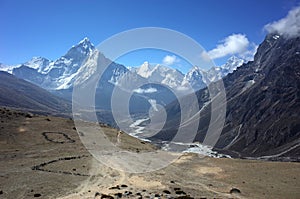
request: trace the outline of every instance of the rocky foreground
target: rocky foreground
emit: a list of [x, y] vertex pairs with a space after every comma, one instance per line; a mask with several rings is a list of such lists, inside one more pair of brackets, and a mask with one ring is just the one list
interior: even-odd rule
[[[272, 162], [223, 158], [219, 159], [206, 157], [202, 158], [195, 154], [184, 154], [169, 166], [153, 172], [138, 174], [132, 174], [116, 170], [103, 165], [92, 157], [81, 143], [72, 119], [33, 115], [4, 108], [0, 108], [0, 198], [59, 198], [63, 199], [102, 198], [300, 198], [300, 168], [299, 163], [285, 162]], [[123, 133], [121, 147], [127, 150], [139, 152], [157, 150], [150, 144], [136, 139]], [[117, 130], [107, 127], [103, 127], [112, 143], [116, 141]]]

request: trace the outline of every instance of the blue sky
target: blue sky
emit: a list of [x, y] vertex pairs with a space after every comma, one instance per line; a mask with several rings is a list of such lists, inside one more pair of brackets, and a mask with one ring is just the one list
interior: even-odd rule
[[[266, 34], [263, 30], [264, 25], [282, 18], [287, 15], [288, 11], [299, 4], [299, 0], [251, 0], [247, 1], [235, 0], [146, 0], [40, 0], [28, 0], [24, 1], [8, 0], [0, 0], [0, 62], [8, 65], [22, 63], [30, 59], [34, 56], [40, 56], [54, 60], [65, 53], [72, 46], [85, 37], [89, 38], [95, 45], [115, 34], [129, 29], [143, 27], [161, 27], [175, 30], [184, 33], [198, 42], [208, 51], [215, 49], [217, 45], [225, 42], [226, 38], [234, 34], [236, 38], [247, 39], [249, 50], [262, 41]], [[161, 62], [165, 54], [146, 51], [119, 59], [126, 65], [139, 65], [145, 61], [156, 62]], [[219, 66], [229, 57], [219, 55], [214, 60]], [[184, 72], [186, 69], [181, 68]]]

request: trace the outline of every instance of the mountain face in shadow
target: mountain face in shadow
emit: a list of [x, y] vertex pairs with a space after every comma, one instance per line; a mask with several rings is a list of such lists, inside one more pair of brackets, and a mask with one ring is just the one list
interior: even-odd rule
[[[236, 152], [237, 155], [243, 157], [253, 156], [254, 157], [267, 156], [267, 158], [299, 157], [300, 151], [300, 47], [300, 37], [290, 38], [270, 33], [259, 47], [257, 52], [253, 61], [243, 65], [223, 79], [227, 101], [226, 117], [224, 127], [215, 148]], [[209, 93], [207, 87], [195, 93], [199, 102], [190, 102], [192, 109], [194, 103], [198, 103], [201, 108], [205, 102], [207, 106], [198, 113], [189, 117], [200, 117], [199, 127], [194, 141], [203, 141], [209, 125], [211, 117], [211, 103], [207, 93]], [[178, 128], [176, 125], [180, 119], [180, 107], [176, 101], [167, 106], [167, 112], [170, 116], [163, 130], [151, 139], [171, 140]], [[190, 97], [186, 96], [183, 101], [189, 101]]]
[[33, 84], [21, 79], [17, 78], [14, 76], [5, 72], [0, 72], [0, 106], [5, 106], [28, 110], [32, 110], [36, 112], [40, 112], [58, 114], [69, 114], [71, 110], [71, 104], [67, 101], [53, 95], [47, 91]]

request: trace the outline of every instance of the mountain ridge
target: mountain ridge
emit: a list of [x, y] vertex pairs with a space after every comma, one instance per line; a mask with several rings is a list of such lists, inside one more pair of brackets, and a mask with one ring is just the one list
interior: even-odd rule
[[[279, 160], [295, 160], [299, 157], [300, 125], [299, 121], [300, 99], [300, 56], [298, 52], [300, 52], [300, 37], [292, 38], [287, 38], [274, 34], [269, 34], [259, 47], [253, 61], [244, 64], [235, 71], [227, 75], [223, 80], [226, 92], [227, 100], [227, 107], [225, 123], [222, 129], [222, 133], [215, 147], [222, 150], [234, 152], [237, 157], [252, 157]], [[195, 141], [203, 141], [210, 121], [211, 111], [211, 106], [209, 97], [205, 94], [209, 91], [205, 88], [196, 93], [199, 105], [207, 104], [206, 108], [196, 115], [200, 118], [199, 126]], [[160, 133], [152, 138], [170, 140], [178, 127], [173, 127], [180, 115], [180, 108], [176, 102], [171, 104], [167, 108], [167, 112], [174, 116]], [[184, 100], [189, 100], [189, 96], [185, 96]], [[193, 107], [192, 101], [190, 106]]]
[[16, 77], [6, 72], [0, 71], [0, 105], [19, 109], [37, 112], [41, 113], [45, 113], [59, 115], [70, 115], [71, 111], [71, 106], [70, 102], [58, 97], [39, 87], [22, 79]]
[[[83, 63], [96, 48], [86, 36], [85, 38], [78, 43], [70, 48], [66, 53], [66, 54], [53, 61], [43, 57], [34, 57], [25, 63], [14, 66], [6, 66], [2, 63], [0, 69], [13, 74], [18, 77], [28, 81], [51, 91], [68, 89], [72, 88], [72, 85], [78, 75], [79, 70]], [[129, 71], [135, 72], [142, 77], [147, 79], [151, 82], [154, 82], [164, 84], [172, 88], [188, 89], [190, 83], [194, 91], [201, 89], [206, 85], [223, 77], [234, 70], [244, 62], [238, 58], [233, 56], [222, 66], [213, 68], [208, 71], [201, 70], [198, 65], [197, 70], [198, 75], [195, 77], [188, 73], [194, 73], [193, 68], [187, 73], [185, 74], [178, 70], [173, 68], [160, 65], [151, 66], [149, 63], [147, 63], [152, 70], [148, 69], [148, 75], [143, 74], [143, 67], [146, 67], [145, 63], [136, 68], [132, 68], [127, 71], [123, 65], [112, 62], [120, 67], [119, 71], [123, 71], [124, 72], [119, 74], [110, 72], [111, 77], [106, 77], [110, 83], [117, 84], [118, 74], [119, 76]], [[238, 64], [233, 61], [234, 59]]]

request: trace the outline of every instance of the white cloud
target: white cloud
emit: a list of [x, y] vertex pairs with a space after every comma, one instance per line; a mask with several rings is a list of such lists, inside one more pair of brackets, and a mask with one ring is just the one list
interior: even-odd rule
[[164, 65], [168, 65], [168, 66], [172, 65], [177, 62], [179, 62], [179, 59], [174, 55], [170, 56], [172, 55], [166, 55], [163, 59], [163, 61], [162, 61]]
[[249, 45], [249, 41], [245, 35], [241, 34], [232, 34], [221, 41], [222, 43], [218, 45], [217, 46], [216, 48], [211, 50], [206, 53], [202, 53], [202, 57], [204, 58], [208, 55], [211, 59], [214, 59], [224, 57], [230, 55], [236, 54], [240, 54], [246, 52]]
[[154, 93], [158, 91], [156, 90], [158, 89], [154, 88], [150, 87], [152, 88], [144, 89], [140, 88], [133, 90], [133, 92], [141, 94], [146, 93]]
[[238, 57], [239, 57], [247, 61], [253, 61], [254, 57], [254, 55], [255, 55], [257, 51], [258, 45], [254, 44], [256, 43], [251, 43], [251, 45], [249, 45], [248, 50], [244, 52], [239, 54]]
[[286, 17], [274, 22], [268, 24], [264, 26], [264, 29], [268, 31], [270, 33], [275, 33], [284, 35], [288, 37], [295, 37], [300, 35], [300, 6], [289, 11], [288, 15]]

